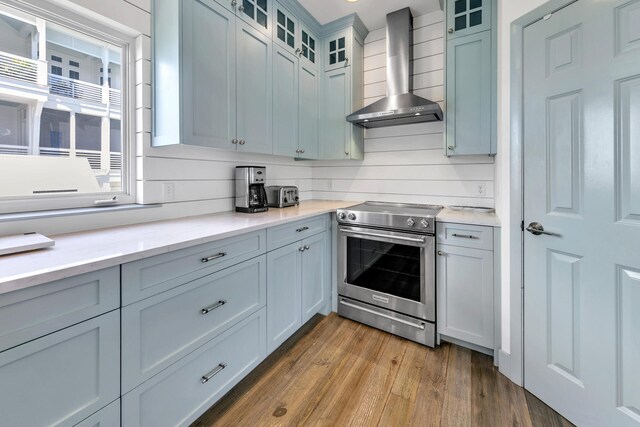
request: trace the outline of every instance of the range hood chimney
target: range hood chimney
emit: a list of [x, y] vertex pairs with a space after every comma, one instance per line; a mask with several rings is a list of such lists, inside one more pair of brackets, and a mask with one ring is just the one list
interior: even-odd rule
[[441, 121], [443, 117], [443, 112], [437, 103], [412, 94], [413, 17], [409, 8], [405, 8], [387, 15], [387, 96], [380, 100], [350, 115], [346, 119], [350, 122], [365, 128], [373, 128], [432, 121]]

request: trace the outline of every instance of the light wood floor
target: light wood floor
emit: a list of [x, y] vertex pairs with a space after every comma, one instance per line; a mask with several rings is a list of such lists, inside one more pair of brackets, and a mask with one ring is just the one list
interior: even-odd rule
[[490, 357], [446, 343], [434, 350], [331, 314], [326, 319], [318, 315], [275, 352], [195, 423], [191, 427], [228, 426], [450, 426], [548, 426], [567, 427], [572, 425], [533, 396], [504, 377], [494, 368]]

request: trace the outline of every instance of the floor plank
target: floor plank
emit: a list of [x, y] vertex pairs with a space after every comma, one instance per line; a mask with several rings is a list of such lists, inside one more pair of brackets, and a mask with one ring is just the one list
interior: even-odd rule
[[490, 357], [467, 349], [446, 343], [436, 349], [431, 349], [332, 314], [324, 318], [317, 316], [264, 361], [261, 365], [194, 423], [191, 427], [241, 426], [457, 426], [571, 427], [569, 423], [542, 402], [507, 379], [496, 370]]

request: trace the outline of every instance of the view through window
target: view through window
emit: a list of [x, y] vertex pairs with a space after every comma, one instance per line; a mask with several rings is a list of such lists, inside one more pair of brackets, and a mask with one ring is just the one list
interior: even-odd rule
[[122, 116], [123, 48], [6, 6], [0, 5], [0, 178], [0, 199], [19, 198], [52, 197], [57, 194], [65, 196], [87, 194], [118, 193], [126, 190], [123, 179], [123, 120]]

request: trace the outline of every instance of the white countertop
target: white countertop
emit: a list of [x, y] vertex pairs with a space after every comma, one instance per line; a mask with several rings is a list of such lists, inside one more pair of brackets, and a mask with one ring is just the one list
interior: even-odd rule
[[274, 208], [265, 213], [249, 214], [230, 212], [139, 224], [54, 236], [55, 246], [49, 249], [5, 256], [0, 256], [0, 294], [22, 289], [88, 272], [110, 267], [152, 256], [193, 246], [330, 212], [359, 203], [346, 201], [304, 201], [299, 206], [280, 209]]
[[455, 211], [445, 207], [436, 217], [437, 221], [442, 222], [487, 226], [496, 227], [500, 227], [500, 221], [498, 217], [494, 212], [490, 213], [481, 213], [475, 212], [471, 209], [456, 210]]

